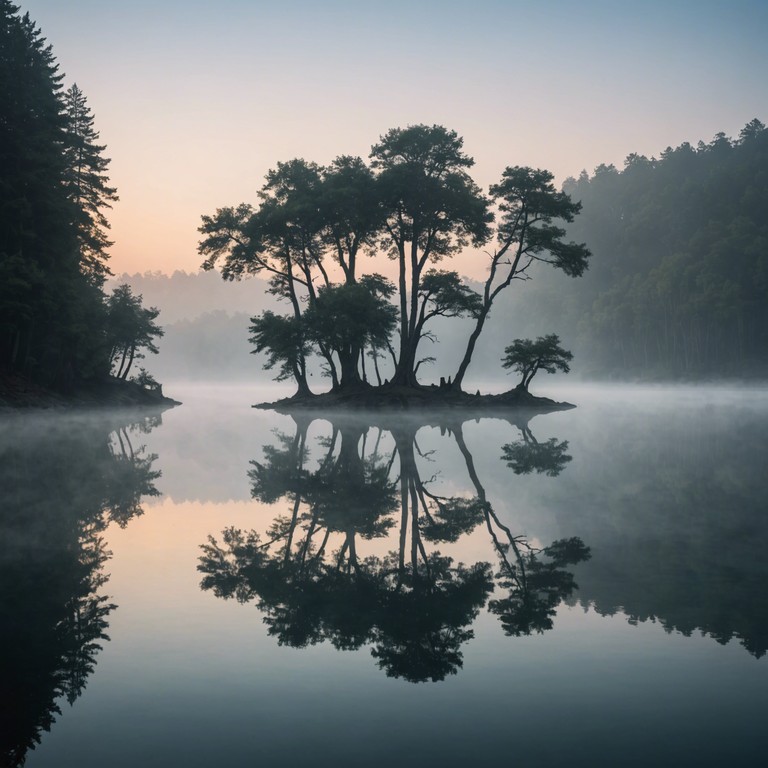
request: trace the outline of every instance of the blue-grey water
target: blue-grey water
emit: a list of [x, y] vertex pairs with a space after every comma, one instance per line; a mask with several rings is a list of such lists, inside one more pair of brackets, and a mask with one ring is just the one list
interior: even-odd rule
[[248, 407], [273, 393], [250, 388], [184, 387], [168, 390], [185, 404], [155, 417], [133, 412], [5, 415], [0, 418], [0, 757], [4, 765], [52, 766], [454, 766], [511, 763], [526, 766], [750, 766], [763, 764], [768, 748], [768, 598], [768, 393], [765, 389], [564, 386], [547, 394], [579, 404], [571, 411], [462, 421], [461, 414], [303, 414], [295, 418]]

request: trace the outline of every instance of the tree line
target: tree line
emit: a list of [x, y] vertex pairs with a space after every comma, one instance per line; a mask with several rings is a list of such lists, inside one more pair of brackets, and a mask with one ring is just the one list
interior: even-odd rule
[[118, 198], [107, 173], [110, 160], [105, 156], [86, 97], [75, 83], [65, 90], [55, 57], [34, 22], [9, 0], [0, 0], [0, 261], [0, 375], [19, 374], [38, 383], [60, 389], [74, 388], [79, 382], [108, 375], [112, 369], [125, 379], [134, 360], [140, 358], [143, 350], [155, 351], [153, 341], [163, 334], [155, 322], [157, 310], [143, 308], [140, 296], [134, 296], [126, 285], [108, 297], [102, 288], [108, 274], [109, 224], [105, 213]]
[[580, 216], [568, 225], [569, 236], [588, 242], [593, 253], [589, 273], [582, 281], [567, 284], [553, 274], [541, 274], [504, 318], [526, 334], [530, 329], [528, 317], [561, 333], [566, 344], [577, 353], [582, 371], [595, 376], [662, 378], [686, 378], [752, 376], [768, 374], [768, 155], [768, 129], [757, 119], [748, 122], [734, 139], [719, 132], [711, 141], [666, 148], [658, 157], [629, 154], [622, 170], [607, 164], [564, 182], [563, 189], [583, 206]]
[[[268, 310], [251, 319], [251, 339], [256, 351], [267, 353], [267, 367], [277, 369], [277, 379], [295, 379], [299, 394], [310, 394], [306, 365], [311, 354], [321, 357], [334, 390], [356, 388], [370, 383], [417, 387], [419, 367], [433, 359], [423, 353], [422, 341], [431, 339], [434, 318], [471, 318], [472, 327], [458, 370], [446, 373], [449, 386], [460, 390], [476, 344], [497, 297], [516, 280], [526, 280], [532, 263], [545, 262], [573, 278], [584, 273], [590, 256], [586, 246], [566, 239], [562, 224], [573, 221], [581, 206], [556, 189], [550, 172], [526, 167], [508, 167], [486, 196], [467, 173], [475, 161], [463, 151], [463, 138], [442, 126], [417, 125], [389, 130], [372, 148], [367, 162], [360, 157], [340, 156], [326, 167], [299, 158], [280, 163], [268, 173], [256, 206], [245, 202], [202, 217], [200, 251], [206, 271], [220, 265], [223, 278], [232, 280], [256, 273], [269, 278], [270, 291], [290, 305], [288, 314]], [[485, 249], [488, 276], [480, 291], [473, 290], [456, 271], [438, 268], [439, 263], [470, 246]], [[390, 259], [398, 274], [394, 283], [369, 266]]]

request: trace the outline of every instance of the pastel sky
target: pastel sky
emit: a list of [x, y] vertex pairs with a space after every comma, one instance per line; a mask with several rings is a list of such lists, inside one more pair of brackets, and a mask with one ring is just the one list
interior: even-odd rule
[[442, 124], [464, 136], [466, 151], [475, 158], [474, 179], [486, 188], [508, 164], [549, 168], [559, 181], [604, 162], [620, 165], [630, 151], [652, 155], [684, 141], [710, 140], [719, 130], [733, 137], [754, 116], [768, 123], [768, 4], [765, 0], [693, 1], [423, 0], [376, 2], [337, 0], [217, 0], [15, 0], [38, 24], [51, 45], [68, 83], [76, 82], [86, 94], [111, 161], [111, 178], [121, 197], [111, 214], [113, 245], [111, 265], [114, 272], [197, 270], [200, 260], [196, 252], [200, 215], [243, 201], [254, 202], [266, 172], [279, 161], [301, 156], [324, 164], [341, 153], [367, 156], [371, 145], [389, 128], [417, 123]]

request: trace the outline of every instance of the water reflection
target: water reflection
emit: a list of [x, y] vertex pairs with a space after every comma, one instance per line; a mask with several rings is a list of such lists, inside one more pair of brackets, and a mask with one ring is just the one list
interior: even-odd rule
[[60, 703], [65, 699], [71, 705], [82, 694], [107, 634], [109, 615], [116, 607], [103, 592], [108, 577], [103, 568], [110, 556], [102, 534], [112, 520], [122, 526], [141, 513], [141, 497], [157, 495], [154, 482], [160, 474], [151, 467], [157, 456], [148, 453], [137, 438], [161, 422], [158, 416], [129, 424], [65, 419], [60, 421], [14, 418], [0, 423], [0, 485], [4, 490], [0, 514], [0, 679], [4, 688], [0, 697], [0, 764], [18, 767], [61, 713]]
[[607, 436], [594, 435], [590, 459], [600, 471], [564, 478], [561, 495], [581, 496], [588, 487], [597, 503], [583, 517], [578, 530], [592, 545], [596, 557], [576, 570], [580, 601], [605, 616], [624, 614], [632, 624], [655, 622], [666, 631], [688, 636], [701, 632], [723, 645], [733, 641], [758, 660], [768, 652], [768, 603], [764, 595], [768, 569], [765, 553], [768, 542], [768, 450], [766, 410], [728, 409], [649, 417], [645, 426], [635, 414], [620, 414], [612, 426], [614, 451], [606, 450]]
[[[325, 641], [340, 649], [356, 649], [368, 644], [379, 667], [388, 675], [412, 682], [439, 681], [463, 667], [462, 645], [473, 637], [472, 623], [486, 603], [511, 637], [551, 630], [555, 607], [577, 587], [568, 567], [589, 558], [589, 550], [579, 538], [564, 539], [542, 547], [513, 532], [500, 519], [488, 498], [465, 440], [461, 419], [444, 416], [434, 423], [458, 449], [464, 461], [468, 482], [460, 494], [437, 491], [438, 468], [425, 477], [422, 472], [432, 457], [421, 450], [417, 437], [421, 422], [400, 418], [371, 426], [369, 421], [350, 416], [335, 419], [328, 433], [309, 445], [312, 417], [296, 417], [294, 434], [278, 434], [274, 443], [263, 446], [264, 460], [252, 462], [249, 474], [253, 498], [269, 504], [282, 502], [288, 513], [277, 515], [265, 533], [227, 528], [220, 542], [212, 536], [204, 546], [199, 569], [204, 575], [201, 586], [220, 597], [256, 602], [272, 635], [281, 643], [299, 648]], [[570, 460], [567, 442], [537, 442], [526, 422], [511, 424], [521, 439], [505, 445], [503, 458], [516, 474], [538, 472], [555, 478]], [[482, 526], [487, 530], [489, 555], [495, 556], [496, 566], [484, 560], [467, 565], [442, 552], [436, 547], [457, 542]], [[386, 551], [365, 545], [381, 538]]]

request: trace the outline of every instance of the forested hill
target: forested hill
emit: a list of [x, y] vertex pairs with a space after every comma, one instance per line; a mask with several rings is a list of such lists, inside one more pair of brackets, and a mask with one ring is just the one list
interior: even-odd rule
[[586, 375], [622, 378], [728, 378], [768, 374], [768, 132], [762, 123], [753, 119], [734, 140], [720, 133], [710, 142], [665, 149], [657, 159], [631, 154], [622, 170], [601, 164], [593, 174], [567, 180], [563, 189], [584, 206], [569, 229], [569, 236], [587, 243], [593, 253], [588, 273], [577, 282], [544, 270], [518, 294], [520, 301], [507, 309], [507, 320], [512, 327], [524, 327], [533, 313], [537, 327], [559, 332], [576, 353], [579, 370]]

